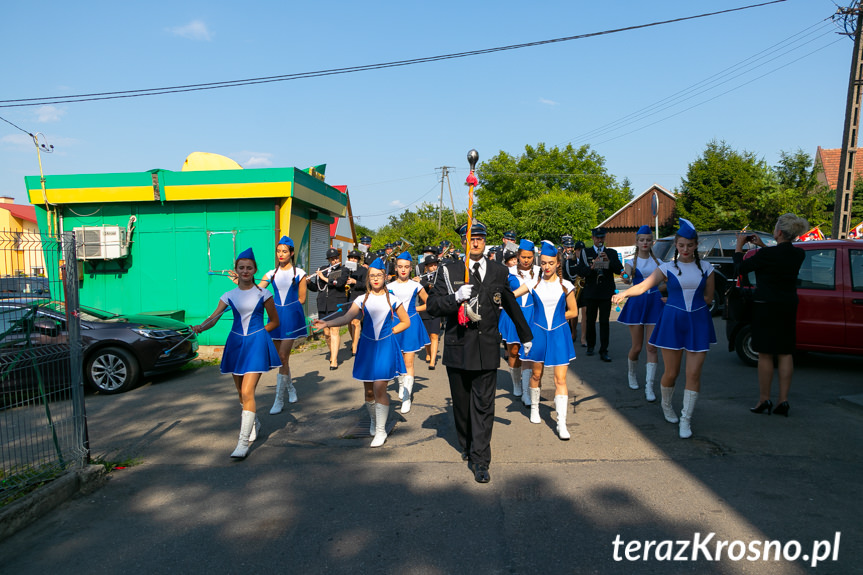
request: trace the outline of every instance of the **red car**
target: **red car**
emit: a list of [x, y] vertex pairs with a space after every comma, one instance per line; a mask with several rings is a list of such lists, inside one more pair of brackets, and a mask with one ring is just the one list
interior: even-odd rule
[[[807, 253], [799, 273], [797, 281], [799, 303], [797, 312], [796, 347], [798, 351], [809, 351], [863, 355], [863, 240], [825, 240], [794, 243]], [[757, 365], [758, 355], [751, 347], [751, 338], [749, 322], [746, 311], [746, 299], [751, 296], [752, 286], [739, 289], [735, 298], [732, 291], [727, 295], [736, 301], [726, 307], [726, 333], [730, 351], [735, 350], [744, 362], [753, 366]], [[743, 278], [742, 284], [754, 286], [754, 273], [750, 273], [748, 278]]]

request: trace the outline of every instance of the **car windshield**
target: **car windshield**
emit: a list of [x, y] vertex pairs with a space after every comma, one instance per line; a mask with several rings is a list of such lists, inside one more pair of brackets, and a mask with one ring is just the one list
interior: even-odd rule
[[[117, 314], [90, 307], [80, 306], [79, 309], [80, 315], [80, 319], [87, 321], [98, 321], [102, 322], [121, 321], [126, 321]], [[53, 301], [41, 306], [43, 308], [54, 311], [65, 316], [66, 311], [64, 302]]]

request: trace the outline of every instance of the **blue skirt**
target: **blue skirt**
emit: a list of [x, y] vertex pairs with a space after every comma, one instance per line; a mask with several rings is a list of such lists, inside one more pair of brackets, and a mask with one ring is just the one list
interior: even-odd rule
[[628, 325], [652, 325], [657, 323], [662, 313], [664, 305], [659, 290], [651, 293], [647, 293], [628, 299], [623, 307], [617, 320], [620, 323]]
[[298, 300], [287, 305], [275, 305], [280, 322], [279, 327], [269, 333], [273, 340], [293, 340], [308, 337], [307, 326], [303, 309]]
[[269, 333], [263, 329], [244, 336], [233, 331], [230, 332], [225, 344], [221, 364], [221, 372], [226, 374], [243, 375], [247, 373], [264, 373], [271, 369], [280, 367], [282, 364]]
[[409, 316], [410, 326], [405, 330], [395, 335], [400, 350], [404, 353], [414, 353], [422, 349], [431, 342], [418, 312], [413, 314]]
[[708, 308], [704, 307], [690, 312], [679, 308], [666, 305], [660, 318], [650, 338], [649, 343], [660, 348], [676, 350], [686, 350], [692, 352], [707, 352], [710, 345], [717, 342], [712, 317]]
[[568, 322], [566, 322], [551, 330], [547, 330], [535, 323], [531, 326], [533, 335], [532, 345], [528, 354], [522, 354], [522, 359], [551, 366], [566, 365], [576, 358], [571, 332]]
[[501, 310], [499, 320], [498, 328], [503, 341], [508, 344], [520, 343], [520, 342], [514, 323], [510, 317], [505, 311]]
[[395, 336], [391, 335], [378, 340], [361, 333], [354, 362], [352, 377], [363, 382], [389, 380], [407, 372], [402, 353], [398, 346]]

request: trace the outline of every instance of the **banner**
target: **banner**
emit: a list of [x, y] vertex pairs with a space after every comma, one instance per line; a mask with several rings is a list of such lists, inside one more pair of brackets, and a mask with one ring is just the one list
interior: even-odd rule
[[825, 240], [824, 236], [819, 227], [816, 226], [807, 232], [803, 234], [799, 237], [799, 241], [804, 241]]
[[863, 220], [858, 225], [850, 230], [848, 236], [849, 239], [863, 239]]

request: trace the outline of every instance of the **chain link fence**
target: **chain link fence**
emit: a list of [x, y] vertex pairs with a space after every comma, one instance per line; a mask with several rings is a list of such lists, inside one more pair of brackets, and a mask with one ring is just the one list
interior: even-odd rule
[[0, 506], [7, 504], [33, 488], [87, 462], [89, 457], [82, 380], [82, 361], [78, 297], [78, 271], [73, 232], [64, 233], [60, 239], [39, 233], [0, 231]]

